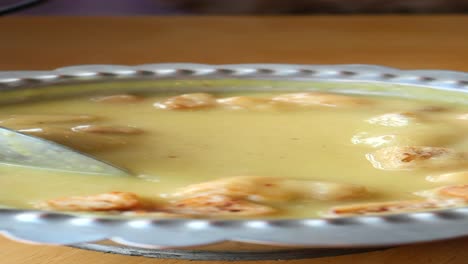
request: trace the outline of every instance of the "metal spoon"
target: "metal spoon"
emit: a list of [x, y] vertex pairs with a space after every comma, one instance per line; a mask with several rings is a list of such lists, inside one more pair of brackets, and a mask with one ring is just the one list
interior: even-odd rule
[[31, 167], [43, 169], [92, 174], [103, 174], [113, 176], [129, 176], [129, 172], [85, 154], [79, 152], [65, 146], [40, 138], [24, 134], [4, 127], [0, 127], [0, 164], [27, 167]]

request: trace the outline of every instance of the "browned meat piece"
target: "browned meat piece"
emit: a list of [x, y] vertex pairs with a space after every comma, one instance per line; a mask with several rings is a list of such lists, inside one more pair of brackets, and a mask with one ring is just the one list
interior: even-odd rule
[[163, 101], [154, 103], [155, 108], [170, 110], [178, 110], [197, 109], [211, 107], [216, 105], [216, 100], [214, 96], [210, 94], [204, 93], [193, 93], [189, 94], [185, 94], [171, 97]]
[[367, 155], [368, 160], [372, 163], [373, 166], [379, 169], [394, 170], [402, 170], [426, 168], [441, 168], [454, 167], [466, 164], [467, 162], [466, 155], [463, 153], [458, 153], [452, 149], [441, 147], [415, 146], [395, 146], [393, 147], [388, 147], [380, 149]]
[[126, 192], [111, 192], [102, 194], [83, 196], [76, 196], [53, 199], [36, 204], [36, 207], [42, 209], [47, 209], [63, 211], [121, 211], [134, 209], [138, 208], [141, 204], [139, 197], [135, 194]]

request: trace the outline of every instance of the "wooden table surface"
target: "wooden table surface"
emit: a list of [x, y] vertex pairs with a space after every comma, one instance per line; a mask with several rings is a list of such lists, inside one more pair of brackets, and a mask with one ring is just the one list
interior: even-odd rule
[[[0, 70], [44, 70], [72, 64], [137, 64], [163, 62], [236, 63], [262, 62], [277, 63], [332, 64], [355, 63], [379, 64], [403, 68], [432, 68], [468, 71], [468, 16], [342, 16], [318, 16], [314, 17], [192, 17], [180, 18], [176, 17], [158, 18], [145, 17], [125, 18], [5, 17], [0, 19]], [[421, 263], [442, 264], [468, 264], [468, 238], [450, 241], [402, 247], [385, 251], [330, 258], [284, 262], [288, 263], [333, 264], [355, 263], [366, 264], [417, 264]], [[0, 263], [5, 264], [58, 264], [93, 263], [97, 264], [126, 263], [130, 264], [185, 263], [190, 262], [177, 260], [161, 260], [112, 255], [61, 247], [25, 245], [0, 238]]]

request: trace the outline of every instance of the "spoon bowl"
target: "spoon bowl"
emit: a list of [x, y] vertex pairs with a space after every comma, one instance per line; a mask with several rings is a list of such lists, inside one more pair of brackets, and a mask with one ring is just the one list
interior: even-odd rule
[[42, 169], [62, 171], [89, 174], [102, 174], [112, 176], [128, 176], [131, 174], [125, 170], [90, 156], [54, 142], [37, 137], [21, 133], [4, 127], [0, 127], [0, 164], [13, 166], [32, 167]]

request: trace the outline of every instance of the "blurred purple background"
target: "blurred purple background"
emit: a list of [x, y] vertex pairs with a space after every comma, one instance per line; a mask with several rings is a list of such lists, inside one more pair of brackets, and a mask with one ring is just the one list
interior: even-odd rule
[[[297, 14], [322, 13], [464, 13], [468, 12], [468, 0], [42, 0], [36, 4], [8, 13], [12, 15], [170, 15], [193, 14]], [[28, 0], [0, 0], [0, 9], [14, 3], [19, 3]]]
[[[153, 0], [44, 0], [38, 2], [38, 3], [17, 11], [11, 14], [24, 15], [152, 15], [163, 14], [184, 13], [170, 7], [161, 1]], [[17, 0], [0, 0], [0, 7], [21, 2]]]

